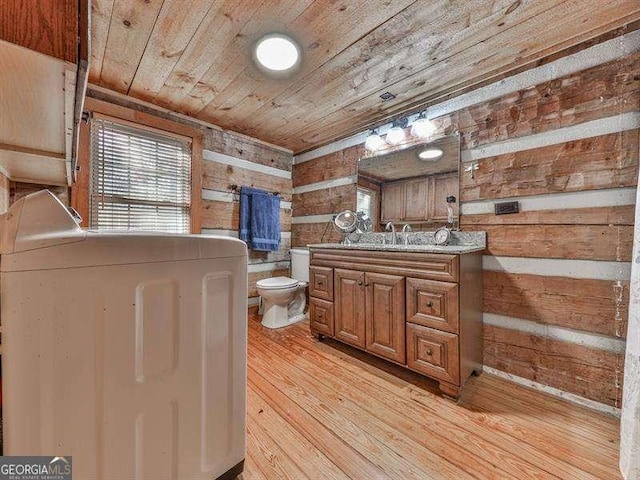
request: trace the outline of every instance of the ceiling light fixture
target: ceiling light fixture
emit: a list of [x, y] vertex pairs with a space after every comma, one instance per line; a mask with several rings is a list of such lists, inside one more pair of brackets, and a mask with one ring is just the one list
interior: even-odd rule
[[383, 146], [384, 142], [378, 133], [377, 129], [373, 129], [368, 136], [365, 141], [365, 149], [372, 152], [377, 150]]
[[426, 118], [426, 114], [423, 110], [419, 115], [417, 119], [413, 123], [411, 129], [411, 135], [415, 137], [422, 138], [426, 138], [432, 135], [435, 131], [435, 125], [431, 121]]
[[443, 156], [444, 151], [438, 148], [428, 148], [418, 153], [418, 157], [422, 160], [431, 160], [433, 161], [438, 159]]
[[403, 129], [407, 126], [408, 120], [406, 117], [400, 119], [394, 120], [392, 127], [388, 131], [386, 135], [386, 142], [391, 145], [397, 145], [401, 143], [405, 140], [405, 133]]
[[255, 50], [255, 57], [259, 65], [272, 72], [284, 72], [290, 70], [299, 64], [301, 55], [301, 49], [294, 40], [285, 35], [272, 33], [264, 36], [256, 43]]

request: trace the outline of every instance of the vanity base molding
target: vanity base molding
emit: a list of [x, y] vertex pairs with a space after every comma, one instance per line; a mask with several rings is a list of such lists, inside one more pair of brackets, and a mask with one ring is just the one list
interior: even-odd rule
[[438, 381], [440, 390], [446, 396], [457, 400], [468, 377], [473, 373], [480, 374], [482, 369], [482, 253], [478, 252], [458, 255], [425, 253], [389, 252], [337, 249], [312, 249], [310, 264], [310, 332], [319, 339], [329, 337], [365, 351]]

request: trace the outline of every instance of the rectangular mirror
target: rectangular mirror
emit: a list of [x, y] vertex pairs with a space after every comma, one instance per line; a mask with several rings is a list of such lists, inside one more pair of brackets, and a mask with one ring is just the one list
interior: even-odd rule
[[450, 135], [430, 142], [414, 145], [404, 149], [363, 157], [358, 161], [357, 201], [356, 210], [366, 212], [373, 221], [375, 231], [382, 231], [387, 222], [398, 224], [410, 224], [413, 230], [433, 230], [445, 225], [455, 228], [459, 226], [459, 191], [460, 139], [459, 135]]

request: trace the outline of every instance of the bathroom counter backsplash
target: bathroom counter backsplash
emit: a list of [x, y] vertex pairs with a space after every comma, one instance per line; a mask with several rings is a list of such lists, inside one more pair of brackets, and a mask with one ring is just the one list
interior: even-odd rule
[[381, 251], [398, 251], [461, 254], [481, 251], [486, 248], [486, 232], [472, 232], [452, 231], [449, 243], [445, 246], [435, 245], [434, 232], [420, 232], [396, 233], [396, 244], [392, 245], [391, 232], [381, 232], [357, 234], [349, 234], [348, 239], [349, 243], [345, 244], [339, 243], [311, 244], [307, 247], [314, 248], [332, 248]]

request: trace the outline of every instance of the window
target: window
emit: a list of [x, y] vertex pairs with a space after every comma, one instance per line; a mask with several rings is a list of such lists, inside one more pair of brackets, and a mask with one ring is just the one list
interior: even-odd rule
[[143, 127], [139, 128], [126, 123], [121, 123], [96, 115], [91, 119], [89, 227], [100, 230], [151, 230], [176, 233], [190, 233], [191, 170], [191, 142], [189, 138], [167, 134]]
[[356, 208], [359, 213], [361, 211], [366, 213], [369, 218], [374, 222], [375, 216], [375, 192], [366, 188], [358, 187], [357, 190], [357, 206]]

